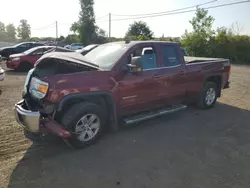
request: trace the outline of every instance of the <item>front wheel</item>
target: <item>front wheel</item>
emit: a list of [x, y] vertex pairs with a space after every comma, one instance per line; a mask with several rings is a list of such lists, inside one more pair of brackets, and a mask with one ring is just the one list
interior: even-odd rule
[[100, 106], [96, 104], [87, 102], [83, 102], [74, 105], [64, 114], [62, 120], [62, 124], [67, 130], [71, 132], [73, 136], [69, 139], [65, 140], [67, 144], [75, 148], [82, 148], [93, 143], [98, 140], [102, 133], [102, 131], [104, 127], [105, 121], [105, 117]]
[[206, 82], [204, 85], [197, 102], [197, 106], [203, 109], [207, 109], [213, 107], [215, 105], [218, 95], [218, 88], [216, 84], [212, 82]]

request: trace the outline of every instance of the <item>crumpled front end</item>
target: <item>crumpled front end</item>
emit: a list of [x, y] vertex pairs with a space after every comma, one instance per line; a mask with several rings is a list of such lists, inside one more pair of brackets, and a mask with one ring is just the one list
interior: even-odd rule
[[15, 116], [16, 120], [20, 126], [22, 126], [27, 132], [34, 133], [42, 133], [46, 134], [51, 133], [64, 138], [68, 138], [71, 137], [71, 133], [67, 131], [64, 127], [59, 124], [50, 117], [49, 116], [45, 117], [43, 117], [41, 113], [38, 111], [34, 111], [30, 110], [25, 102], [25, 100], [22, 100], [15, 104], [14, 111]]

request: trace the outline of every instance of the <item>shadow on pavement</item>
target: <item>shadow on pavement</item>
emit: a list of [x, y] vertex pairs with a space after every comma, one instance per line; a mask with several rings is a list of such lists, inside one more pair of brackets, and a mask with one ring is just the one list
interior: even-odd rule
[[27, 71], [21, 71], [13, 70], [7, 69], [9, 70], [5, 70], [6, 75], [19, 76], [26, 76], [27, 75]]
[[39, 149], [34, 146], [28, 149], [26, 154], [16, 167], [10, 178], [9, 188], [38, 188], [42, 187], [55, 188], [82, 187], [86, 188], [97, 187], [105, 188], [120, 187], [147, 187], [162, 188], [166, 187], [177, 188], [191, 188], [198, 187], [209, 188], [214, 187], [218, 188], [231, 187], [250, 187], [250, 165], [249, 161], [250, 157], [250, 111], [243, 110], [232, 106], [217, 103], [219, 104], [213, 109], [203, 111], [190, 107], [185, 111], [151, 120], [143, 123], [125, 128], [115, 134], [110, 134], [106, 135], [96, 144], [82, 150], [74, 150], [67, 147], [63, 144], [51, 144]]

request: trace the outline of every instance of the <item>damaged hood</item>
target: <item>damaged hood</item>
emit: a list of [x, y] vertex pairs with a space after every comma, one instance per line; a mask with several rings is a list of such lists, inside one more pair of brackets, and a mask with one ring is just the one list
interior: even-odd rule
[[39, 64], [39, 62], [40, 62], [45, 59], [49, 59], [51, 58], [63, 60], [72, 62], [80, 64], [94, 68], [99, 69], [99, 66], [91, 62], [90, 62], [84, 58], [84, 56], [77, 52], [50, 52], [45, 54], [39, 59], [38, 59], [35, 65], [35, 66]]

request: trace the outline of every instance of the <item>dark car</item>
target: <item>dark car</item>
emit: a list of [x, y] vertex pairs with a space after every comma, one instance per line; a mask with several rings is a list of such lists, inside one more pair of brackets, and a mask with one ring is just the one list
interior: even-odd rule
[[24, 43], [15, 44], [17, 45], [1, 48], [0, 49], [0, 56], [1, 54], [2, 58], [6, 58], [8, 59], [10, 55], [14, 54], [21, 53], [30, 49], [34, 47], [40, 46], [44, 46], [44, 44], [36, 42], [22, 42]]

